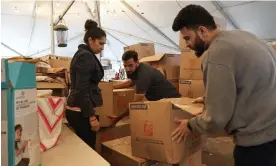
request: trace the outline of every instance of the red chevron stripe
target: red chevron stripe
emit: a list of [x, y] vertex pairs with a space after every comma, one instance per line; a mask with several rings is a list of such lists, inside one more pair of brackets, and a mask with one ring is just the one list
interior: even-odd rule
[[57, 145], [60, 139], [61, 134], [60, 133], [54, 145], [53, 146], [53, 147]]
[[56, 103], [54, 102], [53, 98], [48, 98], [48, 102], [49, 102], [53, 110], [53, 112], [56, 112], [56, 109], [58, 105], [62, 102], [62, 100], [60, 97]]
[[40, 107], [39, 105], [38, 108], [37, 107], [39, 114], [42, 118], [45, 123], [45, 124], [51, 134], [53, 130], [60, 120], [62, 119], [64, 112], [59, 116], [57, 120], [54, 124], [55, 125], [51, 126], [48, 120], [47, 119], [47, 118]]
[[41, 148], [44, 153], [47, 149], [44, 144], [40, 142], [40, 148]]
[[56, 141], [53, 146], [48, 149], [46, 147], [41, 141], [40, 143], [40, 147], [44, 153], [47, 149], [48, 150], [56, 146], [60, 139], [61, 135], [60, 133]]

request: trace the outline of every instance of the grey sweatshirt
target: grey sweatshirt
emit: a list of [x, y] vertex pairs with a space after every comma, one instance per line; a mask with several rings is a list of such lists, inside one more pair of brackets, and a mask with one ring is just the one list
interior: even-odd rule
[[194, 132], [202, 134], [215, 134], [225, 130], [229, 135], [233, 135], [236, 144], [242, 146], [250, 146], [259, 145], [276, 139], [276, 51], [255, 36], [247, 32], [235, 30], [236, 31], [221, 31], [212, 42], [208, 50], [204, 52], [202, 66], [205, 89], [205, 110], [202, 114], [189, 120], [189, 124]]

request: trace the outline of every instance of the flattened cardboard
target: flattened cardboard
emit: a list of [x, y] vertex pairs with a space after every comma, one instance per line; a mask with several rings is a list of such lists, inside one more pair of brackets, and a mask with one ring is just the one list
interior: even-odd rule
[[164, 99], [159, 101], [130, 103], [130, 108], [131, 130], [131, 134], [132, 154], [135, 156], [167, 163], [175, 164], [180, 162], [184, 158], [198, 151], [201, 147], [201, 138], [197, 136], [191, 134], [187, 135], [185, 141], [178, 144], [176, 142], [172, 141], [171, 134], [178, 126], [173, 120], [177, 117], [183, 119], [189, 119], [203, 111], [203, 105], [199, 104], [192, 104], [192, 99], [184, 98], [179, 98], [177, 99]]
[[184, 97], [194, 98], [201, 97], [203, 96], [205, 92], [205, 88], [203, 82], [203, 80], [186, 80], [180, 79], [179, 82], [179, 93]]
[[178, 54], [157, 54], [159, 55], [154, 55], [147, 57], [142, 58], [140, 61], [141, 62], [149, 63], [152, 64], [156, 63], [158, 66], [167, 65], [165, 64], [170, 64], [172, 66], [179, 66], [180, 64], [180, 55]]

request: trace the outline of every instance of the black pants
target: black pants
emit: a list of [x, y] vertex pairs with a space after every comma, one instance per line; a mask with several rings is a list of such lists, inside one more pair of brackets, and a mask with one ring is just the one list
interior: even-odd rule
[[22, 158], [21, 161], [15, 166], [29, 166], [30, 159], [28, 158]]
[[261, 145], [249, 147], [246, 147], [236, 146], [234, 150], [235, 166], [276, 166], [276, 140]]
[[95, 150], [96, 138], [96, 132], [92, 131], [91, 128], [88, 117], [86, 118], [82, 116], [81, 112], [72, 111], [68, 109], [66, 111], [66, 118], [69, 124], [75, 131], [78, 136], [79, 137], [88, 145]]

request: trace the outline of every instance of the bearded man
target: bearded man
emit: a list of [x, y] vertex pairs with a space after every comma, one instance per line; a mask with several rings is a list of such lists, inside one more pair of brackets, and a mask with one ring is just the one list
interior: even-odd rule
[[212, 135], [226, 131], [228, 135], [232, 135], [236, 144], [234, 152], [235, 166], [276, 166], [276, 53], [273, 48], [249, 32], [239, 30], [227, 31], [222, 31], [218, 29], [211, 14], [205, 9], [198, 5], [188, 5], [179, 12], [173, 23], [172, 29], [175, 31], [180, 31], [188, 46], [195, 51], [195, 54], [199, 57], [203, 56], [202, 64], [203, 76], [205, 88], [205, 97], [197, 100], [205, 102], [205, 108], [202, 114], [188, 120], [184, 119], [179, 121], [180, 125], [172, 134], [173, 139], [180, 141], [184, 139], [185, 135], [189, 132], [196, 134]]

